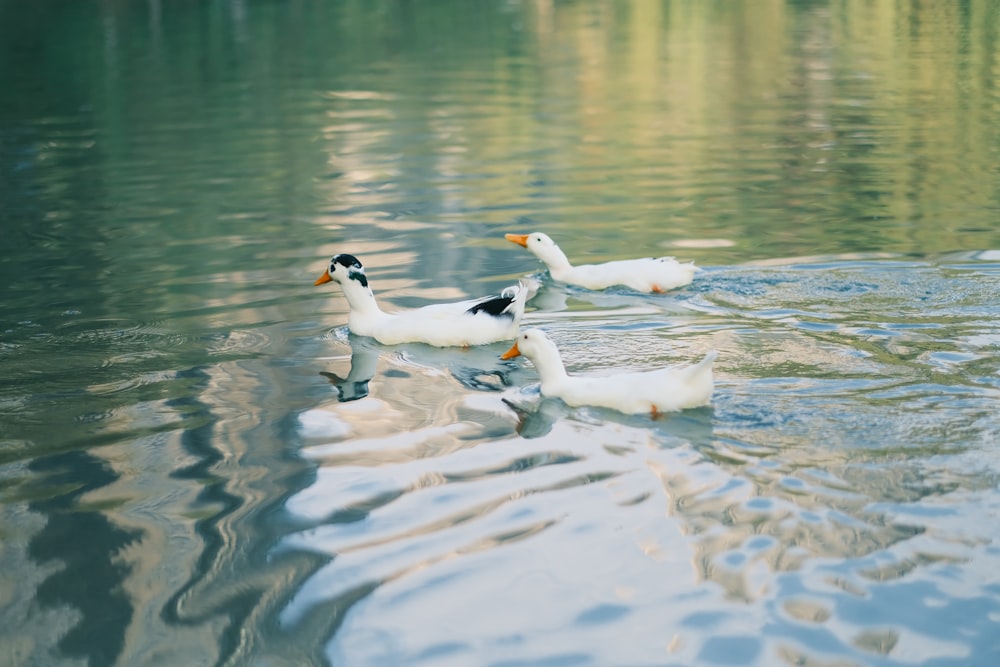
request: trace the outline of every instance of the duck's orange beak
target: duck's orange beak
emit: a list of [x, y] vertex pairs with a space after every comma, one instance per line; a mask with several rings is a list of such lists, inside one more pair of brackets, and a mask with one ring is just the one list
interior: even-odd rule
[[505, 239], [512, 242], [527, 248], [527, 243], [529, 236], [528, 234], [524, 234], [520, 235], [508, 233], [509, 234], [505, 234]]
[[501, 355], [500, 360], [506, 360], [520, 356], [521, 353], [518, 346], [516, 341], [511, 348], [506, 352]]
[[315, 282], [314, 285], [318, 286], [324, 284], [333, 280], [327, 269]]

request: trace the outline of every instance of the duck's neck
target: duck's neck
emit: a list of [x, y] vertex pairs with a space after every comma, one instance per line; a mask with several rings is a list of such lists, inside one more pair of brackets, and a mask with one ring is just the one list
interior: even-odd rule
[[342, 284], [343, 293], [349, 305], [351, 317], [369, 318], [382, 315], [383, 313], [379, 307], [372, 291], [368, 286], [363, 285], [358, 282], [353, 280], [349, 280]]
[[546, 249], [545, 256], [540, 258], [543, 263], [547, 266], [551, 274], [556, 277], [569, 271], [573, 268], [565, 253], [557, 246]]
[[557, 351], [553, 350], [547, 350], [536, 358], [532, 360], [540, 377], [542, 393], [549, 393], [546, 389], [552, 389], [565, 381], [568, 377], [562, 360]]

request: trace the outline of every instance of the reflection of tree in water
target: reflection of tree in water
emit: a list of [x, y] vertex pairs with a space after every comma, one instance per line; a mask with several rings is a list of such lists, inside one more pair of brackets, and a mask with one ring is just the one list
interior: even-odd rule
[[59, 642], [60, 649], [70, 656], [87, 658], [92, 665], [112, 665], [123, 650], [126, 632], [136, 610], [122, 586], [134, 568], [117, 555], [141, 538], [142, 532], [117, 527], [100, 512], [79, 510], [78, 502], [87, 492], [112, 484], [118, 477], [105, 463], [83, 451], [73, 451], [32, 462], [29, 469], [40, 475], [47, 475], [51, 485], [74, 488], [70, 492], [31, 503], [29, 507], [47, 517], [46, 525], [29, 543], [29, 554], [40, 563], [53, 561], [65, 563], [65, 567], [49, 576], [37, 589], [37, 600], [41, 606], [51, 608], [69, 607], [80, 612], [80, 620]]
[[[227, 567], [226, 561], [231, 555], [227, 550], [222, 525], [243, 503], [240, 498], [226, 490], [225, 480], [219, 480], [213, 468], [224, 458], [216, 443], [216, 420], [205, 402], [193, 397], [171, 399], [171, 406], [186, 414], [189, 419], [205, 419], [204, 423], [185, 430], [181, 437], [184, 448], [196, 459], [196, 463], [172, 473], [174, 478], [208, 482], [204, 484], [198, 498], [198, 505], [221, 508], [198, 522], [196, 530], [204, 545], [189, 579], [166, 604], [163, 611], [163, 618], [168, 624], [185, 625], [199, 625], [224, 614], [229, 622], [220, 629], [217, 638], [220, 656], [231, 656], [240, 649], [240, 631], [261, 593], [252, 586], [231, 595], [225, 594], [215, 603], [202, 606], [191, 601], [218, 581], [220, 572]], [[202, 368], [194, 368], [180, 375], [187, 375], [201, 383], [209, 384], [208, 375]]]

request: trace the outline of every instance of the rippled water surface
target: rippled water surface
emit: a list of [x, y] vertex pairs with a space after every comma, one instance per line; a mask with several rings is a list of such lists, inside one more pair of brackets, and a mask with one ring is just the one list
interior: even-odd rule
[[[0, 663], [15, 665], [996, 665], [1000, 659], [1000, 124], [1000, 12], [994, 3], [436, 2], [0, 2], [0, 313]], [[713, 406], [652, 419], [542, 400], [531, 363], [498, 359], [508, 342], [468, 350], [381, 345], [346, 332], [347, 306], [337, 287], [312, 285], [336, 251], [358, 255], [383, 306], [399, 308], [494, 293], [527, 273], [543, 281], [525, 319], [557, 340], [571, 374], [647, 369], [719, 351]], [[546, 231], [580, 262], [670, 253], [704, 268], [691, 285], [665, 295], [585, 291], [556, 284], [504, 232]]]

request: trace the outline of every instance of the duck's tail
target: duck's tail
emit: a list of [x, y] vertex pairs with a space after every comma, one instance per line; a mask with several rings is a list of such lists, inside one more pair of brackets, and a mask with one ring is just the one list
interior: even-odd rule
[[695, 365], [695, 368], [701, 368], [712, 365], [718, 356], [718, 352], [715, 350], [711, 350], [704, 356], [702, 360]]
[[529, 277], [520, 279], [518, 284], [510, 287], [504, 290], [504, 294], [511, 293], [512, 301], [504, 311], [514, 316], [516, 320], [520, 320], [523, 315], [527, 301], [537, 293], [540, 285], [539, 281]]
[[531, 276], [525, 276], [519, 280], [517, 288], [524, 292], [524, 301], [526, 302], [532, 299], [539, 291], [541, 284], [540, 280]]
[[681, 379], [686, 397], [683, 401], [682, 408], [696, 407], [710, 404], [714, 390], [714, 378], [712, 366], [719, 353], [713, 350], [709, 352], [698, 362], [686, 368]]
[[706, 353], [701, 360], [694, 364], [682, 368], [683, 377], [689, 380], [697, 377], [707, 372], [711, 376], [712, 366], [718, 355], [717, 351], [713, 350]]

